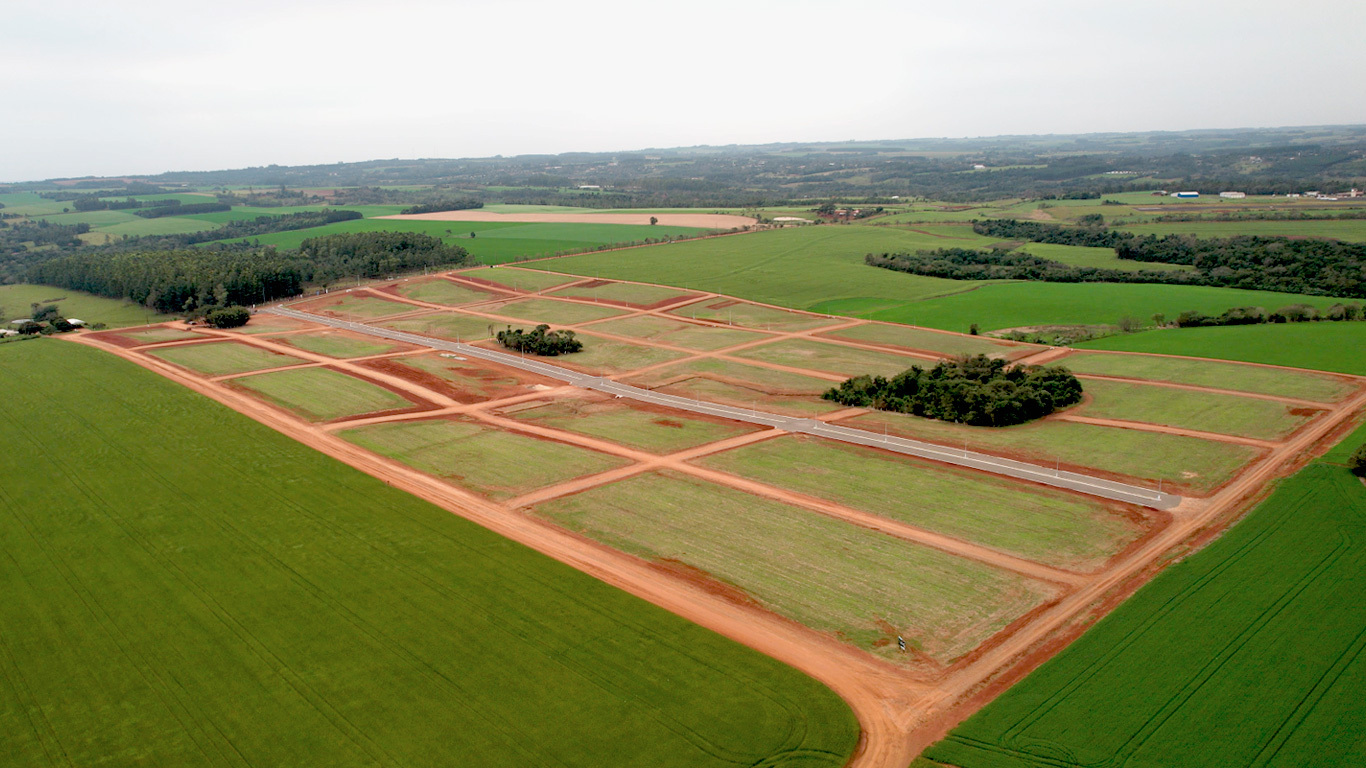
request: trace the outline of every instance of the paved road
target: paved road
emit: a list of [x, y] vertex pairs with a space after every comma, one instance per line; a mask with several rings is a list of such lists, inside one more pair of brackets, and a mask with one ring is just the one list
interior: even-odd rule
[[1159, 509], [1170, 509], [1182, 502], [1180, 496], [1072, 472], [1062, 471], [985, 454], [830, 424], [814, 419], [799, 418], [713, 403], [660, 393], [556, 366], [534, 358], [311, 314], [282, 307], [273, 307], [262, 311], [359, 333], [412, 344], [493, 362], [531, 372], [584, 388], [667, 407], [877, 448], [1075, 491], [1098, 497]]

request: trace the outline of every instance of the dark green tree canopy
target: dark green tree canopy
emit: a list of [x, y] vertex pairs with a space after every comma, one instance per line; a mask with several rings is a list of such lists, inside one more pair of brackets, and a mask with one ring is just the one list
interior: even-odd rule
[[543, 356], [555, 356], [582, 351], [583, 343], [575, 337], [575, 333], [570, 330], [550, 331], [548, 325], [542, 323], [530, 331], [509, 328], [496, 334], [497, 341], [506, 348]]

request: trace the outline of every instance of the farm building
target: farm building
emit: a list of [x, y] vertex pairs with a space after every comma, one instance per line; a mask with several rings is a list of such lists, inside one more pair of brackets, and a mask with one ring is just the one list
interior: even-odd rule
[[1246, 198], [1246, 193], [1238, 191], [1226, 191], [1219, 194], [1220, 198], [1235, 199], [1241, 199]]
[[1179, 198], [1198, 198], [1200, 195], [1200, 193], [1196, 191], [1181, 191], [1172, 194], [1172, 196]]
[[7, 329], [0, 329], [0, 338], [19, 335], [18, 331]]
[[85, 326], [85, 321], [79, 319], [73, 318], [67, 318], [68, 323], [74, 326]]

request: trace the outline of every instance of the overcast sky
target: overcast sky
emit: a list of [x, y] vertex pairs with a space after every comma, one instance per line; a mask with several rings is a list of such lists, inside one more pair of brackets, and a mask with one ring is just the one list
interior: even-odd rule
[[228, 0], [215, 3], [6, 0], [0, 28], [0, 181], [418, 157], [457, 157], [740, 143], [1366, 123], [1366, 1], [1324, 0], [1304, 6], [1266, 0], [977, 2], [770, 2], [690, 0], [684, 3], [511, 0], [480, 2]]

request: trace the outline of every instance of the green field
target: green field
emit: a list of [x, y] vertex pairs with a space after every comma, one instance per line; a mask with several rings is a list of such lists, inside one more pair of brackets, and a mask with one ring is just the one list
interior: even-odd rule
[[142, 330], [132, 330], [122, 331], [112, 334], [120, 338], [130, 340], [140, 345], [164, 342], [207, 338], [202, 334], [171, 327], [155, 326]]
[[1296, 237], [1320, 237], [1355, 242], [1366, 242], [1366, 219], [1347, 220], [1271, 221], [1193, 222], [1153, 222], [1126, 226], [1121, 229], [1140, 235], [1192, 234], [1198, 237], [1221, 238], [1245, 235]]
[[291, 411], [311, 421], [320, 422], [375, 412], [415, 407], [413, 403], [394, 393], [377, 385], [349, 375], [324, 368], [315, 367], [254, 375], [232, 380], [233, 386], [243, 388], [261, 396], [267, 401]]
[[521, 408], [503, 414], [518, 420], [599, 438], [642, 450], [660, 454], [673, 453], [752, 431], [754, 427], [743, 423], [701, 418], [683, 413], [657, 412], [635, 407], [624, 401], [596, 402], [567, 398], [530, 408]]
[[[1281, 483], [1272, 496], [1204, 550], [1170, 567], [1078, 640], [926, 751], [929, 759], [963, 768], [1021, 768], [1117, 765], [1198, 768], [1286, 768], [1366, 765], [1366, 631], [1366, 604], [1360, 598], [1366, 566], [1366, 549], [1359, 539], [1366, 508], [1366, 488], [1341, 467], [1320, 460]], [[1364, 438], [1359, 430], [1349, 449]]]
[[461, 342], [492, 338], [497, 331], [507, 327], [506, 323], [496, 320], [451, 312], [438, 312], [377, 324], [382, 327]]
[[1340, 378], [1313, 373], [1235, 364], [1153, 356], [1091, 353], [1082, 352], [1065, 357], [1060, 363], [1077, 374], [1090, 374], [1169, 382], [1330, 403], [1344, 398], [1354, 390], [1353, 386]]
[[890, 455], [871, 449], [807, 437], [790, 436], [744, 446], [698, 460], [702, 465], [762, 481], [1060, 567], [1080, 569], [1096, 568], [1141, 533], [1138, 526], [1092, 499]]
[[653, 347], [643, 346], [594, 336], [590, 333], [579, 333], [578, 337], [584, 344], [582, 351], [549, 359], [552, 364], [596, 374], [610, 374], [621, 373], [681, 358], [688, 353]]
[[[840, 768], [855, 748], [859, 731], [849, 708], [824, 687], [785, 666], [352, 469], [135, 365], [81, 345], [39, 341], [0, 346], [0, 441], [5, 447], [0, 494], [0, 628], [0, 727], [5, 765], [14, 768], [108, 765], [431, 765], [728, 768], [737, 764]], [[32, 460], [54, 451], [53, 436], [72, 463]]]
[[572, 325], [626, 314], [630, 310], [606, 305], [594, 305], [540, 298], [527, 298], [505, 304], [480, 307], [478, 311], [524, 320], [534, 323], [545, 323], [555, 325]]
[[1155, 330], [1105, 338], [1076, 345], [1081, 348], [1181, 355], [1270, 364], [1366, 376], [1366, 322], [1320, 322]]
[[1300, 409], [1274, 401], [1137, 384], [1093, 380], [1085, 382], [1085, 392], [1091, 398], [1077, 413], [1089, 417], [1146, 422], [1204, 431], [1272, 440], [1286, 437], [1320, 412]]
[[137, 304], [105, 298], [67, 289], [40, 285], [24, 284], [0, 285], [0, 320], [7, 324], [9, 320], [30, 317], [32, 303], [57, 303], [62, 314], [68, 317], [80, 319], [90, 324], [101, 323], [113, 328], [161, 322], [168, 318]]
[[809, 370], [823, 371], [849, 377], [868, 374], [892, 377], [916, 365], [929, 366], [930, 362], [923, 359], [808, 339], [788, 339], [742, 350], [734, 353], [735, 357], [784, 365]]
[[732, 326], [786, 332], [811, 329], [836, 324], [838, 320], [749, 303], [722, 298], [698, 302], [673, 310], [668, 314], [695, 319], [703, 319]]
[[502, 267], [491, 270], [474, 270], [457, 273], [458, 275], [483, 280], [518, 291], [542, 291], [583, 279], [577, 276], [550, 273], [521, 268]]
[[304, 363], [305, 360], [233, 341], [224, 341], [166, 347], [149, 350], [148, 354], [194, 371], [211, 376], [234, 374]]
[[494, 499], [507, 500], [534, 490], [585, 475], [598, 473], [627, 464], [627, 460], [575, 446], [504, 431], [473, 422], [450, 419], [435, 419], [376, 424], [340, 432], [340, 436], [360, 446]]
[[985, 354], [994, 357], [1001, 357], [1043, 351], [1043, 347], [1010, 343], [981, 337], [959, 334], [949, 334], [897, 325], [869, 323], [848, 328], [819, 334], [825, 336], [888, 345], [946, 355]]
[[458, 305], [494, 299], [500, 295], [478, 290], [439, 277], [398, 283], [395, 288], [400, 295], [416, 300], [447, 305]]
[[965, 442], [970, 450], [997, 453], [1046, 466], [1055, 462], [1096, 470], [1154, 486], [1161, 480], [1166, 490], [1183, 489], [1200, 496], [1213, 491], [1259, 455], [1257, 448], [1168, 434], [1098, 426], [1058, 420], [1045, 420], [1004, 428], [976, 427], [887, 412], [874, 412], [839, 422], [848, 426], [928, 441], [952, 447], [962, 447]]
[[669, 473], [650, 473], [537, 505], [534, 512], [607, 545], [652, 560], [678, 561], [731, 585], [780, 614], [887, 658], [905, 657], [896, 650], [895, 638], [899, 633], [918, 650], [943, 664], [957, 658], [1051, 595], [1048, 587], [993, 568], [810, 512], [686, 476]]
[[1020, 252], [1074, 266], [1127, 271], [1193, 271], [1193, 266], [1155, 262], [1143, 262], [1127, 259], [1120, 259], [1113, 248], [1088, 247], [1039, 243], [1028, 243], [1018, 248]]
[[346, 292], [315, 300], [309, 300], [297, 305], [296, 308], [317, 314], [328, 315], [355, 320], [365, 321], [394, 315], [420, 311], [420, 307], [394, 300], [384, 299], [365, 293], [353, 294]]
[[655, 315], [641, 315], [622, 319], [610, 319], [592, 324], [591, 331], [646, 340], [653, 342], [703, 351], [710, 351], [768, 338], [768, 335], [734, 328], [723, 328], [666, 319]]
[[316, 333], [298, 333], [279, 337], [277, 341], [306, 351], [341, 359], [369, 356], [382, 354], [401, 348], [396, 344], [380, 340], [375, 337], [352, 335], [337, 331], [323, 331]]
[[628, 383], [666, 393], [700, 400], [797, 416], [810, 416], [837, 410], [844, 407], [820, 398], [821, 393], [833, 386], [833, 382], [799, 374], [757, 367], [730, 360], [706, 358], [691, 360], [626, 378]]
[[613, 282], [604, 285], [592, 286], [573, 286], [550, 291], [548, 295], [623, 302], [645, 306], [667, 301], [677, 300], [687, 296], [684, 292], [660, 286]]

